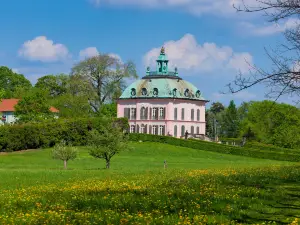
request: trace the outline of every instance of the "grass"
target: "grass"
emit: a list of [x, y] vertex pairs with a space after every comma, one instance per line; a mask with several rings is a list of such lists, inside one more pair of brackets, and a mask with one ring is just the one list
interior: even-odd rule
[[[63, 162], [51, 159], [50, 149], [19, 152], [4, 154], [0, 154], [0, 224], [179, 224], [260, 224], [270, 221], [279, 224], [289, 224], [300, 216], [300, 164], [252, 158], [204, 151], [156, 143], [131, 143], [132, 150], [113, 157], [110, 170], [105, 170], [105, 161], [93, 159], [85, 148], [80, 148], [78, 159], [69, 162], [67, 171], [63, 170]], [[168, 161], [168, 168], [164, 171], [163, 166], [164, 159]]]

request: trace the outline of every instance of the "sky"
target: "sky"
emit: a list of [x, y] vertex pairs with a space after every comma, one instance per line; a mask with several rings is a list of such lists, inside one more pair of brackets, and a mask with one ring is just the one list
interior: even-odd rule
[[[241, 0], [73, 0], [2, 0], [0, 8], [0, 65], [7, 66], [17, 72], [23, 74], [34, 84], [39, 77], [49, 74], [69, 73], [73, 65], [86, 58], [101, 53], [111, 54], [124, 62], [131, 60], [136, 64], [139, 77], [144, 77], [148, 65], [155, 71], [155, 61], [163, 45], [170, 60], [170, 68], [178, 67], [179, 76], [197, 86], [205, 98], [213, 102], [220, 101], [227, 106], [232, 99], [238, 104], [244, 101], [265, 99], [266, 88], [260, 85], [234, 95], [221, 93], [229, 91], [225, 85], [234, 80], [235, 76], [242, 72], [244, 76], [248, 76], [250, 65], [254, 65], [267, 70], [271, 68], [271, 63], [265, 52], [265, 48], [270, 49], [274, 48], [283, 41], [282, 32], [286, 29], [294, 26], [296, 22], [292, 19], [285, 20], [277, 24], [269, 23], [266, 17], [260, 14], [236, 12], [232, 4], [239, 6]], [[278, 101], [293, 104], [293, 98], [285, 96]], [[256, 0], [246, 0], [246, 4], [255, 5]]]

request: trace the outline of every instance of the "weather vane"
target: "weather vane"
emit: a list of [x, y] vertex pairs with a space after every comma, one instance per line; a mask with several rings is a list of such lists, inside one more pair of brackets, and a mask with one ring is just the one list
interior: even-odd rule
[[165, 48], [163, 46], [161, 49], [161, 54], [165, 54]]

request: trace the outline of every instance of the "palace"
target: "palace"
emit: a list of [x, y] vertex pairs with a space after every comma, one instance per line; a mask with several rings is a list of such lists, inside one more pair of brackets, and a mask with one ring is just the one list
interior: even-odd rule
[[179, 77], [177, 67], [174, 72], [169, 71], [168, 65], [169, 61], [163, 47], [157, 60], [157, 66], [156, 71], [151, 71], [148, 66], [146, 74], [142, 79], [135, 82], [128, 87], [126, 89], [118, 100], [118, 117], [128, 117], [131, 133], [144, 133], [160, 135], [167, 135], [182, 138], [186, 132], [195, 137], [205, 135], [206, 124], [205, 119], [205, 106], [208, 101], [203, 98], [201, 91], [192, 84]]

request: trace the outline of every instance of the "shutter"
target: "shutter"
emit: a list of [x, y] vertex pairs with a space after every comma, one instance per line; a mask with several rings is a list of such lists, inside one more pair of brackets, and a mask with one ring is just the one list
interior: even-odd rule
[[155, 133], [157, 136], [158, 134], [159, 126], [156, 126]]
[[166, 107], [164, 107], [163, 114], [163, 118], [166, 119]]
[[156, 118], [154, 119], [158, 120], [159, 116], [159, 108], [156, 108]]
[[152, 134], [152, 127], [153, 126], [149, 125], [149, 134]]
[[152, 120], [152, 108], [150, 106], [150, 118], [148, 119]]
[[145, 125], [144, 132], [146, 135], [147, 133], [147, 125]]
[[134, 120], [136, 120], [137, 109], [135, 107], [134, 112]]
[[165, 136], [165, 126], [163, 126], [163, 131], [162, 135]]
[[140, 132], [140, 128], [138, 124], [137, 126], [136, 133], [139, 133]]
[[130, 118], [131, 110], [130, 108], [126, 109], [128, 110], [128, 119], [132, 119]]
[[148, 107], [146, 107], [145, 115], [145, 119], [148, 120]]
[[140, 112], [140, 120], [144, 119], [143, 118], [143, 113], [142, 115], [143, 111], [143, 107], [141, 107]]

